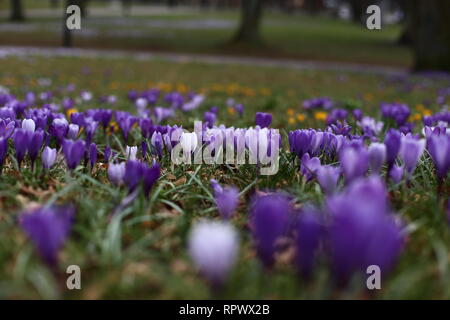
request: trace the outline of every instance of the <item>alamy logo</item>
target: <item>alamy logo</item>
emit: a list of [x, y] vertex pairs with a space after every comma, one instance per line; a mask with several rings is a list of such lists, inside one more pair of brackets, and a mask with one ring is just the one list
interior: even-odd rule
[[366, 19], [366, 25], [369, 30], [380, 30], [381, 28], [381, 10], [379, 6], [377, 5], [371, 5], [367, 7], [366, 13], [371, 15]]
[[279, 168], [279, 153], [281, 137], [277, 129], [261, 128], [258, 127], [246, 129], [224, 128], [216, 127], [205, 130], [201, 121], [196, 121], [194, 125], [194, 132], [190, 132], [179, 128], [174, 129], [170, 134], [170, 139], [172, 147], [171, 152], [172, 170], [174, 165], [187, 164], [230, 164], [239, 165], [248, 163], [256, 165], [259, 167], [261, 175], [273, 175], [277, 173]]
[[66, 21], [66, 26], [68, 30], [80, 30], [81, 28], [81, 10], [79, 6], [75, 5], [69, 5], [66, 10], [66, 14], [68, 15]]
[[66, 273], [71, 275], [67, 277], [66, 284], [66, 285], [69, 290], [73, 290], [75, 289], [80, 290], [81, 288], [81, 270], [79, 266], [77, 265], [71, 265], [67, 267], [66, 272]]
[[379, 266], [377, 265], [371, 265], [367, 267], [366, 273], [371, 276], [367, 277], [366, 285], [369, 290], [373, 290], [375, 289], [380, 290], [381, 288], [381, 270]]

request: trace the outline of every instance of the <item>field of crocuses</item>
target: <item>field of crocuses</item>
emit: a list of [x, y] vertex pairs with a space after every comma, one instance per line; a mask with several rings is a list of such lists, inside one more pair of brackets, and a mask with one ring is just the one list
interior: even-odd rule
[[[450, 298], [450, 182], [449, 178], [450, 162], [450, 77], [440, 73], [380, 76], [354, 73], [229, 66], [92, 58], [2, 57], [0, 63], [0, 298], [118, 299], [122, 298], [167, 299], [235, 298], [240, 299], [321, 299]], [[183, 159], [194, 157], [200, 148], [210, 149], [214, 161], [226, 154], [224, 162], [174, 163], [173, 150], [180, 150]], [[81, 290], [68, 290], [66, 267], [77, 264], [81, 271]], [[377, 265], [381, 274], [380, 290], [367, 289], [367, 267]], [[274, 174], [262, 174], [267, 157], [278, 164]], [[239, 162], [235, 152], [251, 160]], [[203, 121], [194, 132], [194, 121]]]

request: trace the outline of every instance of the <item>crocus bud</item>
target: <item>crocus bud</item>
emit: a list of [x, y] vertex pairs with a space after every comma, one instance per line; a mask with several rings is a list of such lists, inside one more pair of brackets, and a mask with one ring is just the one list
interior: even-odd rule
[[340, 168], [331, 166], [330, 165], [326, 165], [324, 166], [320, 166], [317, 170], [317, 179], [321, 187], [326, 194], [332, 194], [336, 190], [338, 181], [340, 174]]
[[20, 225], [34, 245], [41, 256], [46, 263], [53, 266], [57, 264], [57, 255], [59, 250], [64, 244], [70, 232], [72, 225], [75, 213], [73, 209], [68, 207], [43, 207], [31, 211], [22, 213], [20, 217]]
[[393, 164], [397, 156], [401, 146], [401, 134], [397, 130], [391, 129], [390, 129], [386, 135], [384, 143], [386, 146], [386, 160], [388, 164], [390, 168]]
[[8, 147], [8, 139], [6, 138], [0, 137], [0, 172], [3, 165], [5, 159], [7, 155]]
[[180, 143], [184, 154], [188, 154], [194, 151], [197, 146], [198, 141], [197, 140], [197, 136], [195, 132], [191, 132], [193, 133], [182, 133], [180, 140]]
[[272, 115], [268, 113], [261, 112], [257, 112], [255, 116], [255, 121], [256, 125], [261, 127], [262, 128], [269, 127], [272, 122]]
[[67, 138], [74, 140], [77, 139], [79, 131], [79, 126], [76, 124], [69, 124], [68, 132], [67, 134]]
[[160, 158], [162, 157], [163, 145], [163, 139], [161, 133], [155, 131], [152, 136], [151, 139], [151, 144], [156, 153]]
[[133, 147], [127, 146], [126, 147], [126, 152], [125, 150], [126, 157], [127, 159], [132, 160], [136, 160], [137, 157], [136, 157], [138, 149], [137, 146], [131, 146]]
[[22, 129], [23, 129], [27, 131], [34, 132], [36, 127], [35, 123], [33, 119], [24, 119], [22, 122]]
[[56, 160], [56, 156], [57, 154], [56, 149], [53, 149], [47, 146], [48, 147], [45, 147], [43, 152], [42, 155], [42, 159], [43, 167], [46, 169], [48, 169], [52, 167]]
[[433, 134], [427, 139], [427, 149], [429, 152], [436, 168], [438, 179], [444, 179], [450, 169], [450, 134], [441, 134], [437, 135]]
[[235, 262], [238, 253], [239, 245], [238, 237], [236, 232], [230, 224], [222, 222], [213, 222], [203, 221], [194, 226], [190, 234], [188, 244], [190, 255], [194, 263], [201, 273], [213, 286], [222, 284], [231, 270]]
[[217, 119], [216, 113], [208, 111], [204, 113], [204, 121], [206, 124], [208, 128], [212, 128], [214, 125], [216, 121], [216, 117]]
[[371, 170], [376, 173], [379, 173], [384, 162], [386, 158], [386, 146], [382, 143], [373, 143], [369, 146], [368, 150], [369, 154], [369, 162]]
[[300, 214], [297, 221], [297, 236], [296, 240], [297, 256], [297, 263], [300, 273], [305, 277], [309, 277], [312, 272], [318, 248], [321, 240], [324, 234], [324, 228], [321, 222], [321, 213], [311, 208], [305, 208]]
[[416, 166], [418, 161], [422, 155], [424, 151], [426, 142], [425, 139], [416, 139], [410, 135], [402, 137], [402, 141], [400, 151], [400, 156], [405, 164], [405, 169], [408, 175], [412, 174]]
[[350, 182], [356, 178], [364, 175], [368, 168], [369, 155], [365, 147], [357, 145], [349, 145], [343, 147], [340, 152], [339, 157], [341, 166], [346, 182]]
[[85, 148], [86, 144], [83, 140], [77, 140], [75, 141], [67, 139], [63, 140], [62, 148], [66, 162], [67, 166], [71, 170], [75, 169], [80, 162], [85, 152]]
[[108, 175], [109, 179], [112, 183], [116, 185], [120, 185], [123, 181], [123, 180], [125, 173], [125, 162], [123, 162], [118, 164], [110, 163], [108, 167]]
[[288, 225], [292, 208], [288, 199], [283, 194], [270, 194], [272, 195], [261, 196], [257, 198], [252, 205], [250, 219], [250, 223], [255, 241], [258, 255], [262, 261], [267, 266], [271, 266], [274, 261], [274, 255], [277, 249], [276, 245], [277, 241], [281, 236], [285, 235], [288, 229]]
[[390, 178], [395, 182], [393, 183], [398, 183], [402, 180], [403, 174], [404, 171], [403, 166], [400, 166], [394, 165], [391, 169], [389, 173]]
[[111, 156], [111, 148], [108, 146], [106, 146], [104, 150], [104, 160], [105, 162], [109, 162], [109, 160]]
[[95, 143], [91, 143], [90, 147], [89, 148], [89, 157], [91, 168], [93, 168], [97, 160], [97, 148]]
[[301, 172], [307, 181], [311, 181], [315, 176], [320, 166], [321, 166], [319, 158], [315, 157], [311, 158], [310, 157], [308, 153], [305, 153], [301, 159]]
[[217, 207], [223, 219], [229, 219], [236, 209], [239, 201], [239, 192], [237, 188], [228, 186], [222, 187], [214, 180], [211, 180], [211, 185], [214, 191], [214, 196]]
[[30, 137], [30, 133], [33, 131], [29, 131], [25, 129], [16, 129], [14, 132], [13, 138], [15, 150], [16, 150], [15, 154], [19, 167], [25, 156], [29, 142]]
[[355, 273], [365, 276], [367, 267], [371, 265], [378, 265], [384, 274], [388, 273], [402, 249], [403, 243], [403, 233], [401, 227], [394, 218], [387, 205], [386, 190], [379, 176], [373, 176], [369, 178], [360, 178], [352, 182], [343, 193], [334, 196], [327, 199], [325, 208], [329, 222], [327, 237], [332, 267], [336, 281], [342, 285], [347, 283]]

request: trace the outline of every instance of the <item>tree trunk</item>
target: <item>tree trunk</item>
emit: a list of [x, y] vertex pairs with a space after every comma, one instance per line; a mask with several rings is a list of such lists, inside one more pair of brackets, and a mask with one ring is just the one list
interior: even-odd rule
[[446, 0], [431, 0], [427, 1], [415, 0], [410, 0], [413, 4], [412, 19], [412, 24], [415, 28], [412, 33], [413, 39], [413, 46], [415, 54], [415, 70], [443, 70], [450, 71], [450, 1]]
[[261, 42], [260, 30], [260, 26], [264, 5], [265, 0], [242, 0], [241, 5], [241, 23], [239, 28], [233, 40], [235, 42], [257, 43]]
[[85, 18], [87, 15], [87, 4], [88, 0], [78, 0], [73, 2], [76, 2], [73, 4], [77, 4], [80, 8], [81, 13], [81, 17]]
[[403, 45], [410, 46], [412, 45], [414, 28], [415, 27], [412, 21], [413, 11], [413, 1], [402, 0], [398, 2], [401, 10], [402, 10], [404, 14], [404, 18], [402, 22], [403, 22], [404, 28], [400, 36], [397, 41], [399, 45]]
[[366, 12], [367, 6], [368, 8], [367, 1], [365, 0], [350, 0], [350, 4], [352, 15], [352, 20], [356, 23], [361, 23], [363, 20], [363, 16]]
[[11, 21], [23, 21], [25, 18], [23, 12], [22, 0], [10, 0], [11, 11], [10, 18]]

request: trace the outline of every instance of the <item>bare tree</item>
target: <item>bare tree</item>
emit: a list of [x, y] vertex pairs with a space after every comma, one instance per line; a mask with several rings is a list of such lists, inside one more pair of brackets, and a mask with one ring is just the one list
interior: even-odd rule
[[25, 19], [23, 11], [22, 1], [20, 0], [10, 0], [11, 11], [10, 16], [10, 20], [13, 21], [24, 21]]
[[412, 38], [412, 42], [415, 54], [415, 70], [443, 70], [450, 71], [450, 1], [446, 0], [431, 0], [427, 1], [417, 0], [409, 0], [412, 2], [411, 21], [411, 27], [414, 28], [411, 32]]
[[241, 0], [241, 19], [240, 26], [237, 32], [234, 37], [234, 42], [238, 42], [257, 43], [261, 41], [260, 28], [261, 21], [265, 4], [265, 0]]

